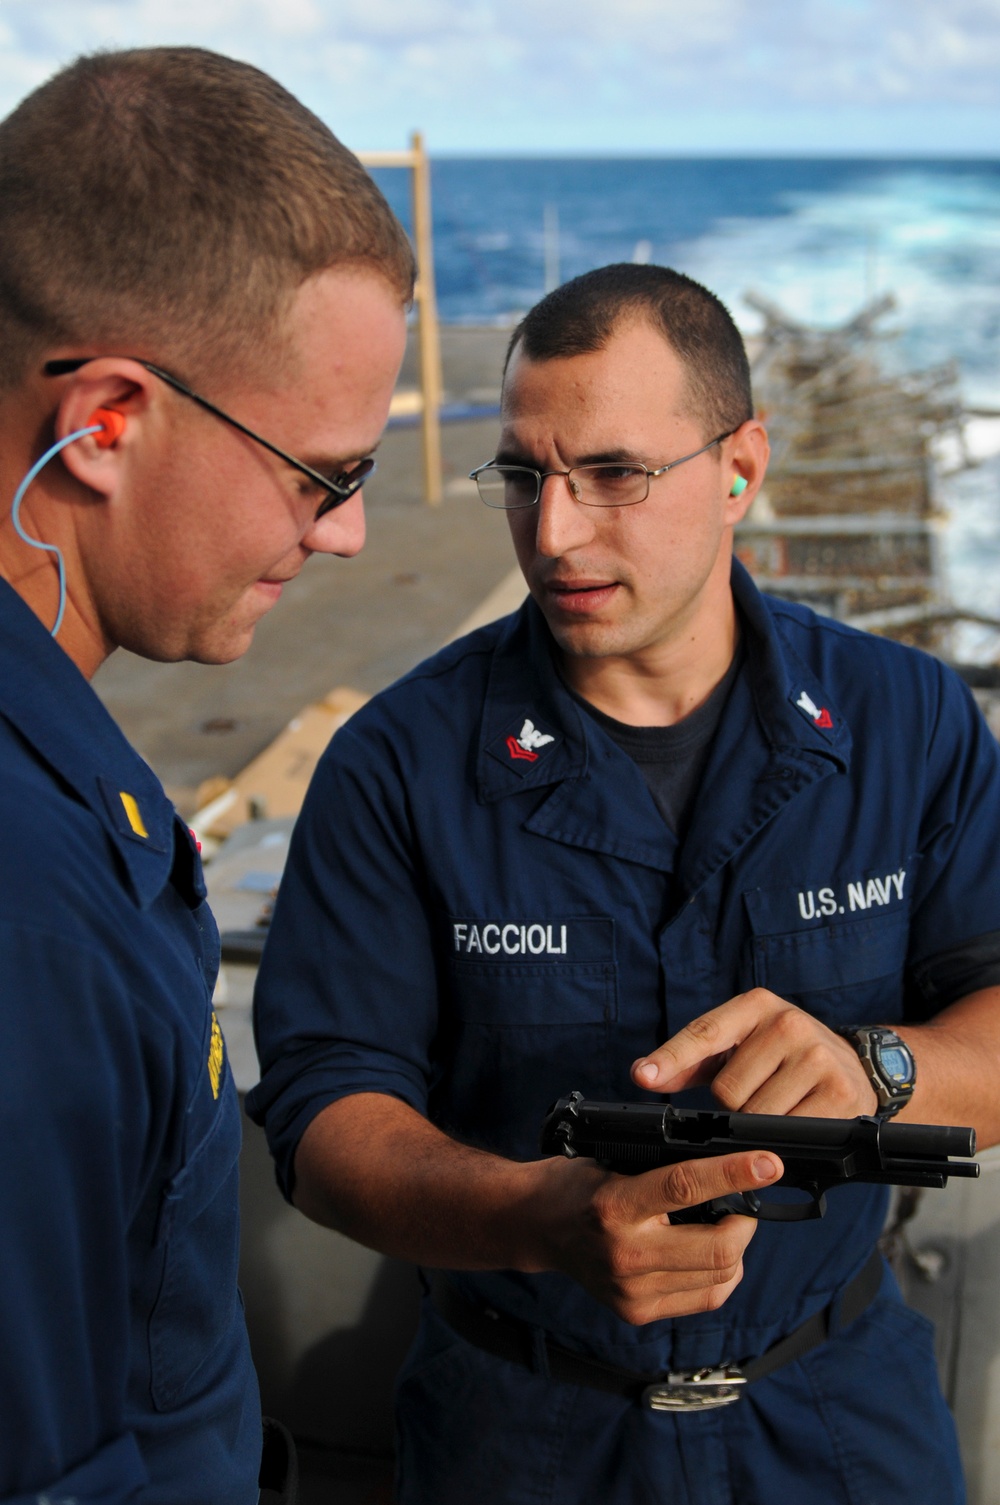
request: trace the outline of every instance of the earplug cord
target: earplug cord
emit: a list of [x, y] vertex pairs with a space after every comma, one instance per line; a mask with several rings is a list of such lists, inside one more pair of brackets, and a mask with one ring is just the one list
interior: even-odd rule
[[19, 514], [22, 501], [29, 487], [46, 464], [71, 443], [82, 437], [103, 431], [103, 424], [97, 424], [75, 431], [52, 445], [28, 471], [16, 491], [11, 512], [11, 522], [21, 540], [33, 548], [49, 552], [55, 555], [59, 580], [59, 598], [57, 614], [51, 634], [54, 638], [58, 635], [63, 621], [67, 596], [65, 563], [60, 547], [43, 542], [29, 535], [21, 524]]

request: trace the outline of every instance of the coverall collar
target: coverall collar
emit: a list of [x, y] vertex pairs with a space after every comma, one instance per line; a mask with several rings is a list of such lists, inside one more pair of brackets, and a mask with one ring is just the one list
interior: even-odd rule
[[733, 560], [732, 588], [746, 636], [747, 667], [734, 686], [704, 769], [679, 865], [679, 876], [686, 895], [693, 896], [791, 800], [817, 781], [848, 770], [851, 745], [850, 731], [832, 697], [781, 633], [781, 603], [765, 601], [740, 563]]
[[731, 580], [734, 598], [747, 632], [747, 652], [749, 676], [758, 722], [771, 750], [807, 750], [832, 759], [837, 768], [845, 770], [849, 767], [851, 744], [850, 730], [835, 705], [832, 697], [809, 667], [798, 656], [781, 633], [780, 613], [783, 603], [764, 599], [741, 562], [733, 559]]
[[479, 796], [486, 803], [529, 789], [586, 777], [590, 760], [584, 713], [563, 685], [555, 665], [551, 635], [540, 610], [529, 595], [521, 609], [505, 622], [493, 656], [486, 693], [477, 764]]
[[154, 773], [134, 751], [80, 671], [8, 582], [0, 580], [0, 714], [95, 815], [121, 858], [137, 904], [145, 908], [157, 898], [170, 878], [174, 857], [174, 811]]
[[[526, 821], [526, 829], [549, 838], [674, 872], [678, 842], [660, 818], [638, 768], [576, 703], [557, 673], [549, 628], [531, 597], [504, 626], [494, 649], [480, 737], [477, 768], [479, 797], [486, 803], [529, 790], [558, 785]], [[732, 588], [746, 636], [747, 664], [732, 692], [708, 760], [684, 847], [697, 856], [688, 870], [681, 854], [680, 875], [689, 893], [699, 887], [785, 803], [807, 785], [849, 766], [850, 733], [832, 698], [780, 634], [780, 624], [740, 563], [733, 561]]]

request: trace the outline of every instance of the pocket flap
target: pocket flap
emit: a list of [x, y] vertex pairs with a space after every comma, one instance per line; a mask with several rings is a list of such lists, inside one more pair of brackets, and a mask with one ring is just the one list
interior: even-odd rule
[[779, 935], [756, 936], [753, 941], [755, 979], [759, 985], [781, 996], [852, 987], [900, 972], [905, 962], [908, 943], [908, 914], [901, 910], [894, 913]]

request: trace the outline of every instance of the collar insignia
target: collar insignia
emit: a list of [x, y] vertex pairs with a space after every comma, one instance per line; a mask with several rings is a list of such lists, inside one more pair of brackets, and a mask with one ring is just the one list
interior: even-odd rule
[[833, 728], [833, 722], [829, 710], [825, 707], [818, 707], [803, 688], [794, 701], [796, 708], [809, 718], [817, 728], [826, 730]]
[[506, 745], [510, 759], [514, 761], [534, 762], [538, 760], [540, 750], [553, 743], [556, 739], [553, 735], [544, 733], [537, 729], [531, 719], [525, 718], [519, 733], [507, 736]]
[[131, 829], [134, 834], [143, 839], [148, 839], [149, 833], [146, 827], [137, 801], [133, 795], [125, 791], [119, 791], [119, 796]]

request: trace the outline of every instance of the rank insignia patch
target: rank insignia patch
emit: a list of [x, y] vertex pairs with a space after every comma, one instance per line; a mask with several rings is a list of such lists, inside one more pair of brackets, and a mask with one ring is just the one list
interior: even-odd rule
[[833, 721], [829, 711], [826, 707], [818, 707], [805, 690], [802, 690], [794, 701], [795, 706], [809, 718], [817, 728], [826, 730], [833, 728]]
[[534, 762], [538, 760], [539, 751], [555, 741], [555, 736], [538, 731], [531, 719], [525, 718], [519, 734], [511, 734], [505, 740], [511, 760]]
[[131, 829], [138, 836], [144, 839], [148, 839], [149, 834], [143, 821], [139, 806], [134, 796], [126, 791], [119, 791], [119, 796]]

